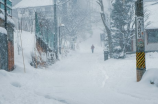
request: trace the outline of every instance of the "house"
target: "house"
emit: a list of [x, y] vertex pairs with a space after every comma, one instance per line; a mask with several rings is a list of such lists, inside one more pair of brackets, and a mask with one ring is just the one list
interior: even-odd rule
[[3, 69], [7, 71], [12, 71], [14, 68], [14, 21], [12, 19], [12, 4], [11, 0], [7, 0], [7, 30], [3, 28], [6, 26], [4, 26], [5, 22], [4, 23], [5, 19], [4, 21], [5, 18], [4, 13], [5, 15], [4, 10], [4, 0], [0, 0], [0, 9], [1, 7], [0, 12], [0, 42], [1, 40], [0, 45], [0, 69]]
[[[157, 12], [158, 8], [158, 1], [153, 2], [155, 1], [151, 2], [145, 2], [145, 6], [144, 6], [147, 11], [146, 11], [148, 15], [149, 13], [149, 18], [148, 18], [146, 22], [145, 20], [145, 51], [149, 52], [152, 51], [158, 51], [158, 18], [157, 20], [158, 16], [158, 10]], [[135, 53], [136, 49], [136, 45], [135, 38], [134, 36], [133, 45], [133, 50]], [[145, 18], [146, 20], [146, 17]]]
[[[21, 1], [13, 7], [13, 11], [14, 11], [13, 17], [14, 17], [18, 18], [17, 23], [21, 24], [20, 29], [27, 31], [35, 32], [35, 12], [38, 12], [51, 11], [53, 12], [49, 14], [53, 14], [54, 6], [52, 5], [54, 5], [53, 1], [55, 0], [29, 0], [29, 3], [28, 0], [23, 0]], [[72, 9], [73, 6], [72, 5], [80, 1], [78, 0], [70, 0], [68, 3], [67, 0], [61, 0], [63, 1], [58, 4], [62, 5], [60, 7], [64, 6], [63, 7], [63, 10], [66, 14], [68, 9], [69, 10]], [[59, 7], [56, 9], [58, 9], [58, 13], [60, 12]], [[19, 28], [18, 26], [17, 28]]]
[[23, 0], [21, 1], [13, 7], [13, 11], [14, 11], [13, 17], [17, 18], [19, 20], [16, 20], [18, 24], [19, 22], [20, 26], [21, 27], [17, 27], [15, 28], [20, 28], [22, 30], [26, 31], [35, 32], [35, 12], [46, 11], [51, 10], [52, 12], [53, 8], [53, 0], [29, 0], [29, 3], [28, 0]]

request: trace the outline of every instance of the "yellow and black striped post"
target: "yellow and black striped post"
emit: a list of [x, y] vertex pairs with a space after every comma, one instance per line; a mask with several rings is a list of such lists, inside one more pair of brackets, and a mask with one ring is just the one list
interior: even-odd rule
[[137, 82], [139, 82], [142, 78], [142, 77], [146, 70], [146, 66], [145, 55], [145, 43], [144, 34], [145, 36], [144, 31], [144, 19], [143, 0], [137, 0], [136, 5], [136, 65], [137, 69], [136, 67], [137, 71]]
[[137, 64], [136, 62], [137, 72], [137, 82], [139, 82], [142, 78], [142, 77], [146, 70], [145, 56], [145, 52], [136, 52], [136, 60]]
[[145, 52], [136, 52], [136, 57], [137, 65], [137, 69], [145, 69], [146, 68], [145, 61]]

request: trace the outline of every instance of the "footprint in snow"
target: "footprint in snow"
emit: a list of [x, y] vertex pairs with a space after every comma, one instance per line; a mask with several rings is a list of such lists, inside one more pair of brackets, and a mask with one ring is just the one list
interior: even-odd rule
[[17, 82], [12, 82], [11, 84], [12, 86], [20, 88], [21, 86], [21, 84]]
[[43, 96], [47, 99], [52, 99], [65, 104], [70, 104], [68, 103], [64, 100], [54, 98], [49, 95], [47, 95]]
[[48, 99], [54, 99], [49, 95], [45, 95], [44, 97]]
[[0, 76], [7, 76], [7, 72], [2, 70], [0, 70]]

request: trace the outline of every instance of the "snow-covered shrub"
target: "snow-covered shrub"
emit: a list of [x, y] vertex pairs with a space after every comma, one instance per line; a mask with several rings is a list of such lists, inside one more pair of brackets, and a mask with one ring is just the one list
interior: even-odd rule
[[119, 59], [120, 58], [124, 58], [125, 56], [125, 55], [120, 46], [116, 46], [115, 48], [114, 46], [113, 53], [113, 58]]
[[148, 70], [147, 70], [143, 77], [141, 81], [142, 83], [153, 84], [157, 86], [158, 88], [158, 69], [150, 69]]

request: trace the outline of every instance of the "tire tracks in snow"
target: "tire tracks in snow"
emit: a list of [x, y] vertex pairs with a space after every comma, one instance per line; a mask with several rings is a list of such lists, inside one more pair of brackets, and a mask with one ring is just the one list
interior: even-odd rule
[[48, 94], [44, 94], [40, 92], [36, 92], [36, 90], [34, 93], [39, 96], [41, 96], [45, 98], [46, 99], [48, 99], [56, 101], [62, 104], [71, 104], [66, 101], [66, 100], [54, 97]]
[[101, 88], [104, 88], [105, 86], [106, 81], [109, 79], [109, 76], [108, 76], [106, 71], [104, 69], [106, 68], [103, 66], [102, 65], [99, 61], [99, 59], [98, 57], [96, 62], [99, 69], [103, 75], [104, 76], [103, 80], [101, 84]]
[[[116, 92], [122, 95], [128, 96], [139, 100], [151, 101], [155, 101], [156, 102], [156, 100], [148, 98], [144, 98], [140, 96], [135, 94], [131, 94], [123, 92], [118, 91]], [[157, 104], [157, 103], [153, 103], [156, 104]]]
[[109, 77], [104, 69], [104, 67], [101, 69], [100, 69], [104, 75], [105, 78], [104, 79], [102, 83], [102, 86], [100, 87], [104, 88], [105, 86], [106, 80], [110, 79], [109, 78]]

